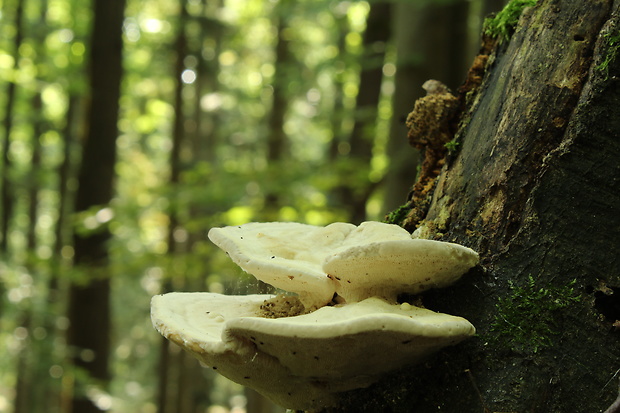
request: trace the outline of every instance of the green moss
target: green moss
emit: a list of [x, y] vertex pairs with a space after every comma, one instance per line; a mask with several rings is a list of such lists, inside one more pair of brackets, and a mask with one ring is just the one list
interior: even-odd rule
[[620, 52], [620, 32], [615, 33], [606, 33], [603, 37], [606, 39], [608, 47], [604, 60], [595, 68], [604, 73], [606, 79], [608, 76], [609, 66], [617, 57]]
[[536, 5], [538, 0], [511, 0], [504, 8], [503, 10], [497, 13], [494, 17], [486, 18], [483, 25], [483, 32], [490, 37], [497, 38], [500, 43], [510, 40], [513, 33], [524, 8], [527, 7]]
[[530, 276], [525, 286], [516, 286], [511, 284], [511, 296], [501, 299], [497, 305], [497, 314], [491, 326], [490, 340], [496, 344], [504, 345], [511, 350], [523, 353], [535, 353], [544, 348], [551, 346], [552, 342], [552, 336], [558, 334], [558, 329], [555, 318], [557, 311], [568, 306], [572, 303], [578, 301], [578, 295], [574, 289], [574, 280], [566, 286], [560, 287], [537, 287], [534, 279]]
[[450, 154], [455, 154], [457, 151], [460, 144], [461, 143], [455, 140], [457, 139], [452, 139], [452, 140], [448, 142], [444, 145], [447, 149]]
[[403, 222], [407, 215], [407, 214], [411, 208], [408, 204], [404, 204], [399, 207], [395, 210], [387, 214], [384, 220], [385, 223], [391, 224], [395, 224], [399, 225]]

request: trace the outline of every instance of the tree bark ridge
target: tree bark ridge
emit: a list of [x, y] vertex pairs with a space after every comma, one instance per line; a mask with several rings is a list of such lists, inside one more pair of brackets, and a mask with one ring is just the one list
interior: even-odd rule
[[[506, 51], [496, 56], [479, 96], [466, 119], [467, 124], [456, 136], [461, 142], [461, 154], [440, 178], [433, 202], [426, 219], [438, 223], [442, 229], [449, 225], [445, 220], [447, 209], [451, 211], [449, 221], [469, 223], [467, 236], [492, 233], [492, 237], [479, 236], [477, 249], [494, 253], [504, 250], [519, 229], [527, 201], [541, 171], [543, 159], [562, 142], [571, 114], [577, 103], [592, 60], [594, 42], [609, 13], [609, 2], [583, 2], [580, 9], [557, 6], [558, 10], [543, 6], [525, 11], [520, 29], [513, 37]], [[451, 210], [456, 205], [459, 210]]]
[[[541, 0], [534, 8], [526, 9], [508, 46], [500, 46], [489, 58], [483, 83], [464, 116], [456, 136], [460, 153], [447, 161], [438, 179], [429, 210], [419, 230], [424, 236], [471, 246], [481, 254], [481, 266], [471, 271], [455, 286], [425, 293], [424, 304], [432, 310], [463, 316], [476, 326], [478, 336], [431, 358], [426, 364], [409, 367], [368, 389], [352, 392], [335, 411], [430, 412], [563, 412], [586, 413], [604, 411], [616, 398], [615, 386], [609, 385], [620, 364], [617, 323], [620, 318], [620, 262], [617, 257], [620, 230], [620, 169], [617, 164], [620, 157], [620, 59], [618, 55], [620, 5], [612, 0], [577, 2], [565, 0]], [[508, 324], [502, 332], [495, 327], [506, 320], [505, 306], [519, 301], [528, 303], [521, 319], [547, 320], [548, 331], [543, 338], [528, 323]], [[509, 344], [518, 338], [526, 340], [517, 346]]]

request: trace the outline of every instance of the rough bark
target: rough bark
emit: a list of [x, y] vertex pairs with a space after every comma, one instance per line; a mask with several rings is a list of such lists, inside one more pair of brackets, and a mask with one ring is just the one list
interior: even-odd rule
[[[489, 58], [484, 79], [477, 96], [472, 95], [456, 136], [460, 143], [458, 155], [448, 159], [438, 179], [427, 216], [420, 224], [428, 237], [469, 245], [480, 253], [481, 265], [466, 275], [458, 285], [424, 295], [424, 303], [430, 309], [467, 317], [477, 328], [478, 336], [443, 352], [419, 366], [409, 367], [370, 388], [351, 393], [335, 411], [430, 412], [602, 412], [616, 400], [620, 361], [618, 321], [620, 317], [620, 261], [617, 256], [620, 227], [620, 168], [620, 59], [617, 54], [620, 41], [620, 4], [611, 0], [574, 1], [562, 0], [540, 0], [535, 7], [526, 9], [510, 42], [496, 48]], [[519, 311], [511, 324], [505, 323], [510, 303]], [[536, 330], [535, 323], [544, 321], [547, 330]], [[520, 318], [533, 320], [532, 324], [520, 324]]]

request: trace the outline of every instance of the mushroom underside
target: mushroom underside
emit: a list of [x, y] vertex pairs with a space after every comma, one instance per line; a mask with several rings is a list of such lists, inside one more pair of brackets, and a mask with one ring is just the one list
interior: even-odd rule
[[170, 293], [153, 297], [152, 308], [153, 323], [160, 333], [192, 354], [205, 364], [234, 381], [253, 388], [287, 408], [310, 409], [334, 404], [337, 393], [370, 385], [385, 373], [419, 361], [446, 346], [457, 343], [475, 333], [474, 327], [465, 319], [407, 305], [390, 304], [378, 298], [370, 298], [360, 302], [341, 306], [323, 307], [311, 313], [297, 316], [273, 319], [259, 317], [260, 307], [272, 295], [228, 296], [212, 293]]

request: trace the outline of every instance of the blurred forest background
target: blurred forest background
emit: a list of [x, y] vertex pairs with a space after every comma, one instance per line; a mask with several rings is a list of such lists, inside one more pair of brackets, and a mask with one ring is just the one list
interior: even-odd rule
[[416, 175], [416, 152], [407, 145], [404, 119], [422, 93], [421, 83], [434, 77], [456, 90], [477, 50], [484, 16], [503, 7], [502, 0], [411, 0], [405, 1], [271, 0], [0, 0], [0, 298], [0, 340], [4, 354], [0, 359], [0, 413], [85, 413], [101, 411], [151, 413], [281, 412], [252, 393], [220, 377], [165, 342], [150, 325], [149, 302], [151, 295], [173, 290], [243, 293], [260, 289], [205, 238], [209, 227], [270, 220], [294, 221], [322, 225], [335, 221], [381, 220], [384, 214], [402, 203]]

